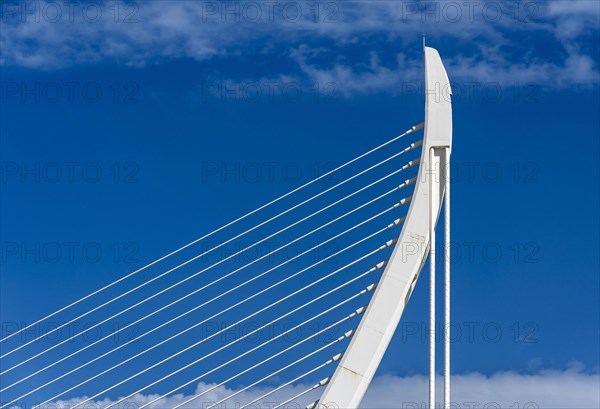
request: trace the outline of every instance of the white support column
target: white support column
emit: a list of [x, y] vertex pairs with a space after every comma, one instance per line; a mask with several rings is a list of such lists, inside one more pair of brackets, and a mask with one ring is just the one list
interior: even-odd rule
[[429, 256], [430, 278], [430, 313], [429, 336], [429, 409], [435, 409], [435, 359], [436, 355], [435, 346], [435, 338], [436, 334], [435, 327], [436, 324], [435, 313], [435, 227], [437, 216], [437, 203], [434, 203], [436, 197], [434, 189], [437, 187], [435, 183], [436, 173], [435, 148], [431, 147], [429, 151], [428, 171], [430, 180], [429, 183], [429, 224], [430, 246]]
[[444, 180], [444, 409], [450, 409], [450, 404], [451, 400], [450, 393], [450, 148], [446, 147], [444, 156], [445, 158], [445, 165], [442, 173]]

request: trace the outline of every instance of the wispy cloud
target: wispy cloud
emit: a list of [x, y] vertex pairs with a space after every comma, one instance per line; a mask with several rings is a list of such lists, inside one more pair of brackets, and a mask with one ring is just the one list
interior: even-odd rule
[[400, 83], [418, 78], [421, 56], [414, 53], [423, 31], [443, 50], [450, 76], [456, 81], [493, 81], [503, 86], [530, 81], [553, 87], [587, 86], [600, 84], [599, 62], [597, 56], [600, 15], [600, 3], [592, 1], [514, 2], [510, 1], [452, 2], [402, 2], [374, 1], [309, 3], [295, 2], [230, 2], [200, 1], [148, 2], [131, 4], [107, 2], [71, 5], [58, 2], [35, 2], [18, 3], [2, 3], [2, 29], [0, 33], [1, 64], [48, 70], [80, 65], [111, 63], [136, 67], [184, 58], [205, 62], [215, 57], [228, 58], [233, 62], [243, 56], [265, 56], [284, 59], [296, 65], [296, 72], [265, 72], [260, 76], [297, 75], [314, 81], [338, 83], [343, 94], [387, 91]]
[[[531, 374], [521, 374], [514, 372], [502, 372], [487, 376], [477, 373], [452, 376], [452, 400], [454, 407], [487, 408], [534, 408], [538, 409], [557, 408], [600, 408], [600, 375], [586, 373], [580, 365], [574, 365], [567, 370], [546, 370]], [[428, 378], [423, 375], [404, 376], [390, 375], [382, 375], [374, 379], [361, 405], [365, 409], [405, 408], [409, 409], [426, 407], [426, 400], [428, 388]], [[220, 400], [237, 391], [224, 387], [217, 387], [213, 384], [199, 383], [192, 394], [176, 394], [153, 403], [150, 407], [155, 409], [175, 406], [206, 390], [213, 389], [200, 398], [185, 405], [186, 408], [201, 408]], [[292, 396], [308, 389], [312, 384], [295, 384], [267, 398], [255, 407], [272, 407]], [[255, 388], [241, 393], [226, 403], [227, 407], [238, 407], [261, 396], [273, 388]], [[138, 394], [127, 401], [129, 407], [137, 407], [159, 398], [158, 394]], [[318, 389], [286, 407], [299, 408], [319, 398], [322, 389]], [[55, 402], [57, 408], [66, 408], [87, 398], [83, 397]], [[106, 399], [95, 402], [95, 407], [104, 407], [116, 401]], [[439, 378], [439, 385], [443, 379]]]
[[[600, 408], [600, 376], [585, 374], [576, 367], [564, 371], [549, 370], [527, 375], [511, 372], [502, 372], [487, 376], [477, 373], [454, 376], [452, 380], [452, 400], [456, 407], [487, 408]], [[370, 388], [362, 405], [364, 409], [387, 408], [421, 408], [427, 406], [428, 377], [420, 375], [405, 377], [386, 375], [377, 378]], [[442, 385], [442, 378], [438, 378], [438, 385]]]

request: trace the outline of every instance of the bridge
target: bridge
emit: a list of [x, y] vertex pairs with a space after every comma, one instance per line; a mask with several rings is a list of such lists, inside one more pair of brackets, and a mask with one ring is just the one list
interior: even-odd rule
[[[140, 268], [1, 338], [1, 409], [16, 407], [129, 408], [255, 407], [358, 408], [382, 360], [428, 257], [430, 270], [430, 307], [429, 406], [436, 407], [435, 306], [436, 254], [436, 227], [443, 208], [444, 333], [443, 406], [450, 409], [450, 267], [449, 260], [450, 224], [450, 194], [449, 171], [452, 142], [452, 118], [449, 80], [437, 50], [424, 46], [426, 103], [424, 121], [408, 128], [405, 132]], [[85, 334], [124, 321], [117, 329], [90, 341]], [[48, 322], [59, 323], [30, 340], [22, 334]], [[55, 336], [81, 322], [90, 324], [64, 337]], [[116, 344], [107, 342], [134, 329], [135, 335]], [[247, 256], [252, 249], [263, 249], [253, 257]], [[222, 251], [235, 243], [235, 251]], [[297, 249], [290, 258], [288, 249]]]

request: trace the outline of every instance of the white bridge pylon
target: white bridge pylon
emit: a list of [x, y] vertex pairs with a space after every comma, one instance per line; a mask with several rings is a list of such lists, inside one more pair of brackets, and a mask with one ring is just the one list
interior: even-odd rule
[[[88, 408], [117, 409], [134, 404], [139, 409], [171, 409], [267, 407], [271, 409], [305, 407], [357, 409], [385, 353], [428, 256], [430, 260], [430, 364], [429, 407], [435, 408], [435, 231], [440, 211], [444, 207], [444, 408], [450, 409], [450, 346], [449, 342], [450, 282], [449, 245], [450, 232], [449, 165], [452, 137], [452, 118], [449, 81], [437, 50], [424, 46], [426, 90], [425, 121], [399, 135], [201, 237], [27, 325], [0, 337], [0, 409], [23, 408], [47, 409], [54, 408]], [[209, 260], [217, 250], [236, 244], [235, 251]], [[199, 250], [196, 245], [212, 236], [220, 243]], [[132, 328], [136, 335], [121, 342], [113, 341]], [[330, 186], [324, 180], [333, 173], [342, 180]], [[293, 245], [300, 250], [291, 258], [282, 254]], [[88, 340], [91, 331], [106, 331], [106, 335]], [[51, 319], [56, 322], [45, 331], [37, 330]], [[250, 250], [258, 250], [257, 257], [242, 257]], [[330, 254], [318, 253], [328, 247], [336, 249]], [[267, 208], [275, 209], [275, 216], [265, 215]]]
[[[444, 66], [437, 50], [424, 46], [426, 99], [423, 147], [420, 167], [411, 204], [398, 240], [371, 301], [346, 352], [318, 403], [321, 408], [357, 408], [361, 401], [381, 361], [395, 331], [431, 248], [430, 266], [431, 270], [430, 305], [430, 381], [429, 400], [430, 408], [435, 408], [435, 256], [435, 228], [445, 191], [449, 199], [449, 160], [452, 142], [452, 131], [451, 88]], [[444, 365], [445, 389], [444, 407], [449, 409], [450, 399], [449, 346], [449, 334], [445, 333], [445, 361]], [[445, 253], [445, 319], [444, 332], [449, 331], [449, 258]], [[445, 251], [449, 251], [449, 200], [445, 207]]]

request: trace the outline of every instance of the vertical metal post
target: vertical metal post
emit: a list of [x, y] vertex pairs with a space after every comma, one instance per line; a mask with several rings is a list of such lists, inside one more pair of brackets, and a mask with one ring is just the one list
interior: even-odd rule
[[450, 150], [447, 146], [445, 149], [445, 165], [442, 173], [444, 178], [444, 269], [444, 409], [450, 409], [450, 317]]
[[435, 225], [436, 219], [435, 196], [435, 169], [434, 171], [435, 148], [429, 149], [429, 202], [429, 216], [430, 250], [429, 255], [430, 277], [430, 336], [429, 377], [429, 409], [435, 409], [435, 334], [436, 336], [435, 326], [436, 322], [435, 317]]

